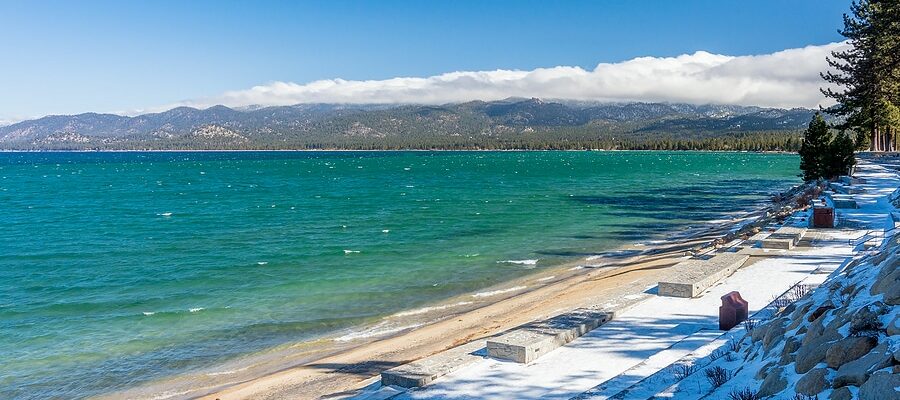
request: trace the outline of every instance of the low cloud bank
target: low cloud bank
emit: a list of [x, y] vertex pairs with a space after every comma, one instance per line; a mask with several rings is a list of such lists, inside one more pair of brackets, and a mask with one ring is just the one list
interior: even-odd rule
[[234, 107], [257, 105], [268, 106], [307, 103], [385, 103], [439, 104], [477, 100], [496, 100], [512, 97], [531, 97], [595, 101], [629, 101], [731, 104], [788, 108], [826, 106], [833, 103], [820, 94], [819, 88], [825, 86], [818, 73], [827, 69], [826, 57], [833, 51], [848, 47], [845, 42], [785, 50], [765, 55], [741, 56], [721, 55], [700, 51], [675, 57], [641, 57], [617, 63], [601, 63], [591, 71], [578, 67], [561, 66], [531, 70], [460, 71], [427, 77], [401, 77], [383, 80], [354, 81], [341, 79], [321, 80], [303, 84], [288, 82], [275, 82], [246, 89], [227, 92], [219, 96], [182, 102], [171, 106], [183, 105], [202, 108], [218, 104]]

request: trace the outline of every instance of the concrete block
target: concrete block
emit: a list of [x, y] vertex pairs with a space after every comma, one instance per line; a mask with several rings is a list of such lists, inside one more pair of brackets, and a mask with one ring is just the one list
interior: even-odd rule
[[843, 194], [831, 194], [827, 196], [833, 205], [837, 209], [854, 209], [858, 208], [857, 202], [852, 196]]
[[766, 232], [760, 232], [750, 237], [746, 242], [747, 246], [756, 247], [762, 247], [762, 241], [770, 236], [770, 233]]
[[677, 275], [666, 281], [659, 282], [658, 289], [658, 295], [663, 296], [690, 298], [699, 296], [703, 291], [722, 279], [731, 275], [749, 259], [749, 255], [738, 253], [721, 253], [708, 260], [693, 259], [684, 261], [674, 266]]
[[521, 363], [529, 363], [557, 348], [566, 344], [612, 319], [614, 313], [588, 309], [579, 309], [549, 319], [526, 324], [498, 337], [489, 339], [486, 344], [488, 356], [499, 359]]
[[381, 381], [383, 386], [396, 386], [409, 388], [426, 386], [436, 379], [484, 358], [476, 353], [485, 347], [485, 340], [480, 340], [458, 346], [425, 358], [381, 372]]
[[791, 249], [798, 244], [807, 230], [808, 228], [791, 226], [785, 226], [778, 229], [767, 238], [762, 241], [761, 247], [772, 249]]

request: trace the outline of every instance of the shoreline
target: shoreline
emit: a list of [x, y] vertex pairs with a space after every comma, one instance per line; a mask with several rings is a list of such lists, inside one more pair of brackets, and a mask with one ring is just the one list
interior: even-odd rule
[[7, 153], [216, 153], [250, 153], [255, 152], [268, 153], [321, 152], [357, 152], [364, 153], [387, 152], [686, 152], [709, 153], [741, 153], [764, 154], [796, 154], [796, 151], [774, 151], [760, 150], [756, 151], [746, 150], [654, 150], [632, 149], [548, 149], [544, 150], [532, 149], [338, 149], [333, 149], [192, 149], [188, 150], [180, 149], [118, 150], [113, 149], [99, 150], [80, 150], [76, 149], [66, 150], [54, 150], [50, 149], [40, 150], [24, 150], [0, 149], [0, 154]]
[[[762, 207], [735, 211], [731, 220], [707, 221], [683, 231], [642, 238], [642, 242], [625, 245], [588, 257], [584, 257], [499, 284], [386, 316], [375, 322], [336, 332], [320, 338], [286, 345], [226, 362], [198, 373], [183, 374], [160, 379], [131, 388], [101, 395], [96, 398], [140, 398], [167, 399], [196, 398], [223, 399], [252, 397], [275, 398], [286, 396], [293, 398], [316, 398], [359, 389], [369, 379], [385, 369], [436, 353], [466, 342], [486, 337], [529, 321], [590, 304], [596, 293], [620, 286], [634, 275], [652, 274], [653, 270], [674, 265], [690, 252], [701, 252], [716, 248], [755, 227], [778, 218], [778, 209], [792, 200], [778, 204], [770, 203]], [[640, 296], [632, 292], [612, 307], [624, 307]], [[387, 321], [399, 322], [394, 327], [378, 332], [375, 328]], [[787, 193], [796, 191], [797, 185]]]

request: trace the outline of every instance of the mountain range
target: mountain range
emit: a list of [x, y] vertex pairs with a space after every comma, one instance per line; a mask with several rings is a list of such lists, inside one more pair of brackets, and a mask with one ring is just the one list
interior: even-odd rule
[[478, 101], [441, 105], [378, 105], [304, 104], [291, 106], [231, 108], [219, 105], [204, 109], [179, 107], [163, 112], [131, 116], [91, 113], [72, 115], [53, 115], [0, 127], [0, 150], [149, 150], [182, 149], [534, 149], [631, 148], [695, 148], [761, 150], [788, 150], [799, 145], [798, 136], [815, 111], [808, 109], [784, 109], [721, 105], [700, 105], [657, 103], [603, 103], [508, 99], [500, 101]]

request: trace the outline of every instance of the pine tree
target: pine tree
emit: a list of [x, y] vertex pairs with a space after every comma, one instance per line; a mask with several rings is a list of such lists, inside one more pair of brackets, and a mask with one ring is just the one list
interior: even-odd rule
[[808, 181], [826, 177], [829, 171], [826, 169], [828, 155], [830, 151], [830, 144], [831, 140], [828, 125], [820, 113], [816, 113], [810, 122], [807, 129], [804, 134], [802, 144], [799, 152], [800, 156], [800, 168], [803, 172], [803, 180]]
[[869, 137], [870, 149], [874, 151], [892, 151], [900, 125], [892, 116], [900, 101], [900, 21], [900, 0], [861, 0], [852, 2], [850, 15], [844, 15], [844, 29], [840, 31], [852, 47], [848, 50], [833, 52], [827, 63], [833, 70], [822, 74], [823, 79], [839, 87], [839, 90], [823, 89], [822, 93], [839, 103], [826, 111], [844, 119], [838, 127], [864, 133]]
[[828, 178], [832, 178], [843, 175], [849, 175], [851, 168], [856, 164], [854, 150], [855, 144], [853, 140], [850, 136], [843, 132], [834, 137], [829, 145], [829, 150], [825, 157], [824, 177]]

